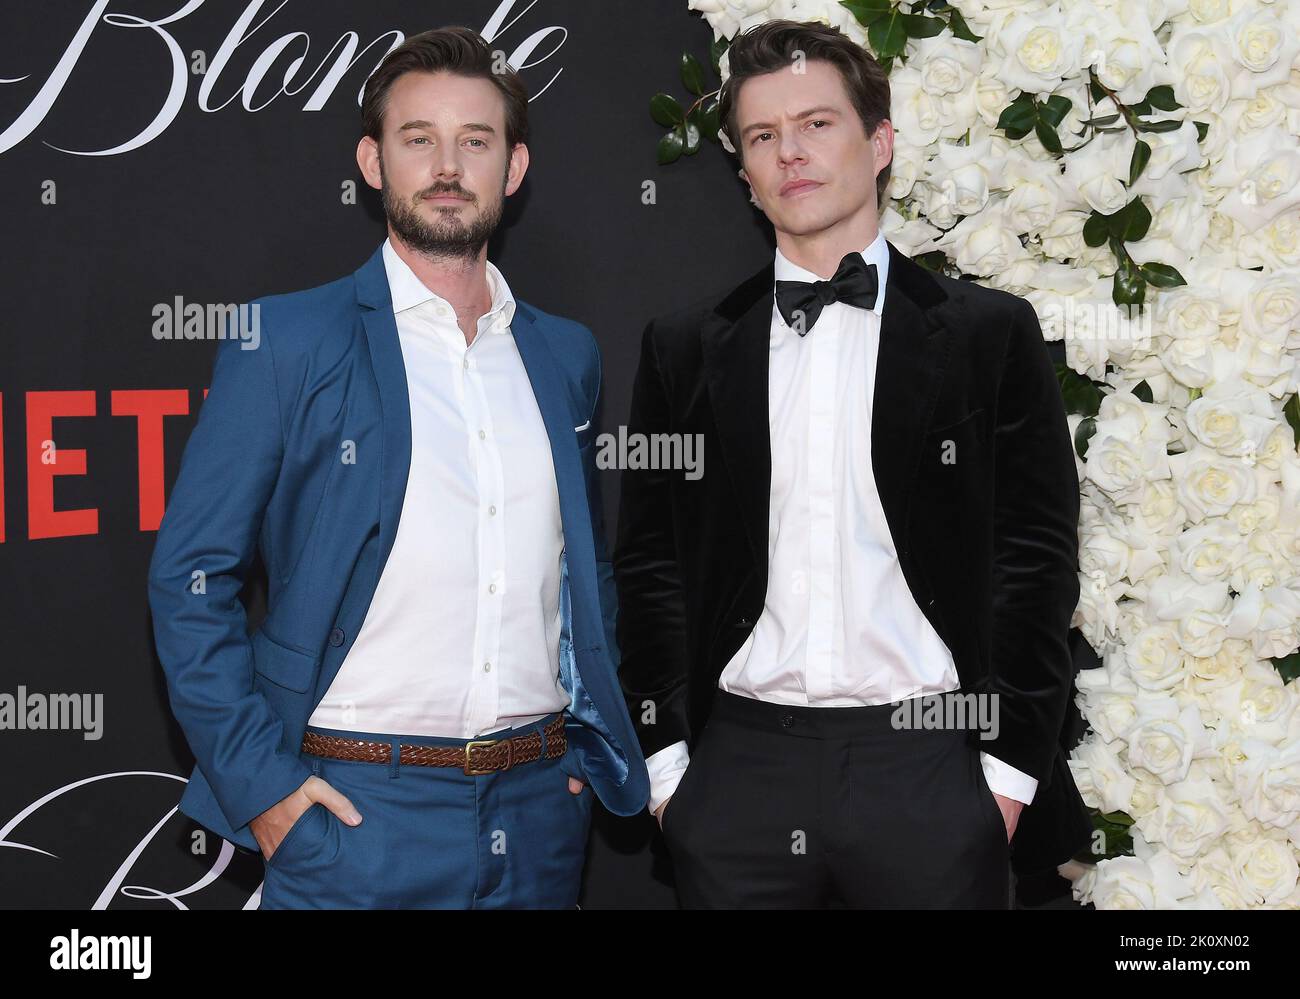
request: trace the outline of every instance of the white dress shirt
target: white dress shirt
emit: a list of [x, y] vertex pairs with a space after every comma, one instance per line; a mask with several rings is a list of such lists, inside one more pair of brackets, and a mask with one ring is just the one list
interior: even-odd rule
[[[888, 245], [882, 232], [860, 255], [878, 269], [879, 291], [874, 309], [866, 310], [837, 302], [826, 306], [804, 338], [786, 324], [773, 299], [769, 352], [769, 429], [772, 462], [768, 532], [768, 581], [764, 607], [749, 636], [722, 671], [718, 686], [725, 691], [774, 703], [830, 707], [884, 704], [961, 687], [951, 652], [917, 605], [902, 573], [875, 482], [871, 452], [871, 420], [881, 319], [889, 267]], [[689, 761], [684, 740], [656, 752], [647, 760], [652, 784], [649, 807], [652, 812], [672, 795]], [[982, 751], [981, 761], [990, 789], [1028, 804], [1036, 790], [1037, 780]], [[777, 249], [774, 280], [821, 281], [820, 277], [791, 262]]]
[[568, 705], [559, 677], [561, 519], [549, 439], [510, 327], [516, 303], [499, 269], [487, 262], [492, 309], [478, 320], [478, 333], [468, 348], [451, 305], [426, 287], [386, 240], [382, 249], [405, 368], [410, 402], [411, 460], [398, 531], [363, 624], [327, 692], [309, 719], [310, 725], [343, 730], [469, 738], [534, 721]]

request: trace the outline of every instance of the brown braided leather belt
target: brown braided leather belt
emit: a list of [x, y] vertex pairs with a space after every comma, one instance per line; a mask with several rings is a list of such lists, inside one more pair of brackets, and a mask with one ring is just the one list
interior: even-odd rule
[[[461, 767], [466, 775], [479, 775], [507, 770], [516, 765], [535, 761], [542, 756], [543, 734], [534, 729], [524, 735], [498, 740], [472, 740], [461, 746], [400, 744], [399, 764], [442, 767]], [[359, 740], [307, 731], [304, 735], [301, 748], [304, 753], [334, 759], [387, 764], [391, 761], [391, 743]], [[563, 756], [567, 749], [563, 712], [545, 728], [545, 758], [552, 759]]]

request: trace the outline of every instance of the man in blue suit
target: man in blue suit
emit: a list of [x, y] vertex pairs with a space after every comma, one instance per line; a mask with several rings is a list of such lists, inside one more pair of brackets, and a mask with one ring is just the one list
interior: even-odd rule
[[[265, 857], [262, 908], [573, 907], [578, 897], [594, 792], [613, 814], [634, 815], [648, 802], [647, 770], [617, 681], [616, 600], [595, 469], [593, 420], [600, 384], [599, 351], [588, 328], [518, 301], [486, 254], [487, 241], [527, 170], [527, 95], [514, 71], [495, 72], [488, 44], [467, 28], [446, 28], [412, 37], [392, 52], [366, 84], [358, 162], [369, 185], [382, 190], [389, 238], [356, 273], [314, 289], [256, 300], [257, 338], [231, 334], [220, 343], [209, 390], [160, 528], [148, 579], [155, 634], [172, 708], [198, 761], [179, 807], [206, 828]], [[259, 548], [269, 580], [267, 617], [250, 637], [238, 593]]]

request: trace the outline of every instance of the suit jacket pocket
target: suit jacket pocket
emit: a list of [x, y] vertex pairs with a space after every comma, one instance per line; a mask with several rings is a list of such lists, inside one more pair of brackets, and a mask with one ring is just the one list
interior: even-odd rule
[[260, 629], [251, 637], [255, 672], [282, 687], [300, 693], [306, 692], [314, 681], [318, 657], [280, 644], [266, 635], [264, 629]]

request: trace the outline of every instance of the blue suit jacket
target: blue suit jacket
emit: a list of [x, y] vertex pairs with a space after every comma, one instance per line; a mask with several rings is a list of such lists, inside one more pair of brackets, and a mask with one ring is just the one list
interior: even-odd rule
[[[257, 850], [248, 822], [298, 788], [312, 772], [298, 751], [308, 718], [331, 683], [361, 626], [396, 534], [410, 462], [411, 430], [405, 370], [382, 255], [378, 249], [356, 273], [317, 288], [258, 299], [260, 345], [246, 350], [235, 326], [219, 344], [211, 384], [161, 524], [148, 576], [157, 653], [166, 676], [170, 704], [197, 761], [180, 803], [181, 811], [233, 843]], [[649, 786], [645, 763], [617, 680], [616, 597], [595, 467], [594, 414], [601, 381], [599, 351], [588, 328], [517, 301], [511, 328], [549, 436], [562, 520], [560, 675], [570, 698], [568, 770], [588, 781], [609, 811], [628, 816], [646, 807]], [[268, 575], [268, 614], [250, 637], [239, 591], [259, 547]], [[355, 464], [342, 462], [343, 449], [350, 440]]]

